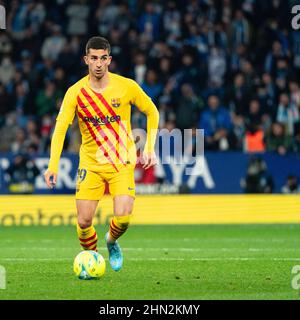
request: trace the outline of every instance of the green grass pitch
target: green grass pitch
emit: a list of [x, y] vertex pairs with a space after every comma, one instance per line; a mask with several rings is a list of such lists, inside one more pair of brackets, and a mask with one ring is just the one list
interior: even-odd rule
[[[285, 225], [172, 225], [132, 226], [120, 240], [124, 255], [124, 266], [120, 272], [114, 272], [107, 263], [106, 273], [100, 280], [88, 281], [76, 279], [72, 269], [73, 259], [80, 250], [74, 226], [50, 227], [0, 227], [0, 264], [6, 268], [6, 290], [0, 290], [0, 299], [113, 299], [300, 299], [300, 290], [293, 289], [291, 283], [294, 276], [291, 271], [294, 265], [300, 264], [300, 225]], [[103, 238], [108, 227], [97, 226], [99, 252], [107, 259], [108, 255]]]

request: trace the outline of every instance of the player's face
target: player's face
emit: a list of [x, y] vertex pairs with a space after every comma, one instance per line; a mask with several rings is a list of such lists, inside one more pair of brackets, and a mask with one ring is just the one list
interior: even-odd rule
[[101, 79], [108, 70], [108, 66], [110, 65], [112, 57], [109, 54], [107, 50], [99, 49], [89, 49], [89, 50], [88, 54], [84, 57], [85, 62], [88, 66], [89, 69], [89, 73], [93, 76], [98, 79]]

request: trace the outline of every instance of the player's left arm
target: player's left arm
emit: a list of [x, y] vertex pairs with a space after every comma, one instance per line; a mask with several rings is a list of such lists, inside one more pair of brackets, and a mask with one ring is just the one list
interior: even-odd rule
[[144, 163], [142, 168], [147, 169], [157, 164], [157, 160], [156, 155], [154, 150], [156, 138], [158, 130], [159, 117], [159, 113], [155, 105], [152, 101], [142, 89], [136, 82], [132, 81], [133, 85], [133, 91], [134, 97], [133, 104], [142, 112], [147, 116], [147, 136], [146, 143], [144, 148], [143, 157]]

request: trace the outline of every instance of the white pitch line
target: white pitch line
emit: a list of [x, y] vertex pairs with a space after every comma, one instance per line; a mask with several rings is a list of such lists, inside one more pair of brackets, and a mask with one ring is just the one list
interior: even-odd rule
[[[298, 248], [240, 248], [150, 248], [136, 247], [138, 248], [130, 247], [125, 247], [121, 249], [124, 251], [132, 251], [147, 252], [151, 251], [156, 252], [205, 252], [209, 251], [216, 252], [222, 251], [223, 252], [237, 252], [235, 251], [242, 252], [275, 252], [282, 251], [287, 252], [287, 251], [291, 252], [300, 251], [300, 247]], [[8, 247], [3, 249], [10, 251], [13, 250], [19, 250], [23, 251], [23, 250], [46, 251], [54, 251], [73, 250], [76, 248], [73, 246], [67, 247]], [[98, 247], [99, 251], [105, 251], [108, 249], [105, 247]]]
[[[200, 258], [160, 258], [128, 258], [124, 260], [131, 261], [300, 261], [300, 258], [266, 258], [244, 257], [235, 257], [219, 258], [207, 257], [204, 257]], [[5, 261], [14, 261], [18, 262], [35, 261], [41, 262], [45, 261], [72, 261], [72, 259], [68, 258], [2, 258], [1, 257], [0, 262]]]
[[[207, 239], [195, 238], [182, 238], [165, 240], [165, 241], [174, 242], [200, 242], [201, 240], [201, 243], [206, 242], [220, 242], [224, 241], [229, 242], [240, 242], [242, 238], [234, 238], [228, 237], [222, 238], [211, 238]], [[246, 240], [250, 242], [254, 242], [275, 243], [273, 242], [280, 243], [285, 243], [286, 241], [285, 239], [281, 239], [273, 238], [269, 239], [259, 238], [249, 238]], [[58, 240], [63, 242], [63, 239], [41, 239], [40, 242], [43, 243], [58, 243]], [[146, 238], [142, 239], [132, 239], [129, 241], [133, 242], [137, 242], [135, 241], [141, 242], [141, 241], [145, 243], [153, 243], [153, 239], [149, 239]], [[12, 239], [1, 239], [1, 243], [15, 243], [16, 241]], [[290, 239], [287, 241], [291, 242], [295, 242], [299, 243], [299, 238], [294, 238], [296, 239]], [[21, 242], [30, 243], [34, 243], [37, 241], [28, 239]]]
[[[240, 241], [245, 238], [240, 237], [242, 238], [224, 237], [226, 238], [221, 237], [219, 238], [209, 238], [205, 239], [197, 238], [183, 238], [182, 241], [187, 242], [195, 241], [198, 242], [209, 242], [213, 241], [218, 242], [226, 241], [231, 242], [240, 242]], [[273, 238], [268, 239], [262, 238], [247, 238], [247, 241], [256, 242], [276, 242], [280, 243], [281, 242], [283, 243], [287, 240], [283, 239]], [[299, 239], [289, 239], [289, 241], [294, 241], [299, 242]], [[143, 239], [144, 242], [147, 239]], [[149, 242], [151, 241], [150, 239]]]

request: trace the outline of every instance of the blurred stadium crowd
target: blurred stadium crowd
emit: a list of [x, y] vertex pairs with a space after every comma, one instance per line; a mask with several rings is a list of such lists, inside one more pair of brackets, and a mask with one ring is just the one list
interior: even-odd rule
[[[243, 150], [247, 152], [273, 151], [283, 155], [290, 151], [300, 153], [300, 32], [291, 30], [289, 11], [293, 1], [275, 0], [194, 0], [164, 1], [64, 0], [42, 1], [18, 0], [0, 1], [7, 11], [7, 30], [0, 30], [0, 151], [24, 152], [31, 153], [48, 151], [55, 118], [67, 88], [85, 75], [87, 71], [82, 59], [85, 43], [90, 36], [100, 35], [108, 38], [111, 44], [113, 59], [110, 70], [136, 80], [157, 105], [160, 113], [160, 128], [200, 128], [205, 130], [205, 150]], [[80, 144], [80, 135], [75, 122], [67, 136], [65, 150], [77, 152]], [[146, 128], [145, 117], [135, 108], [132, 115], [133, 128]]]

